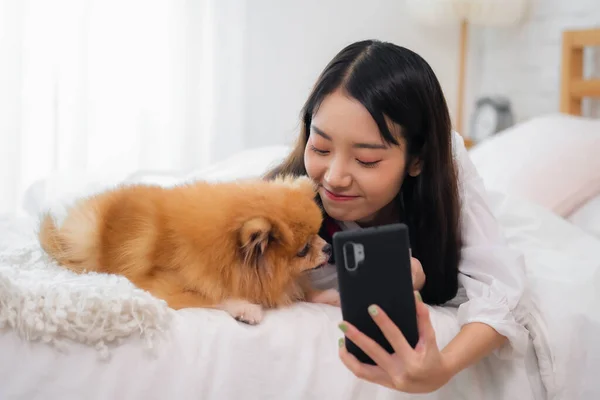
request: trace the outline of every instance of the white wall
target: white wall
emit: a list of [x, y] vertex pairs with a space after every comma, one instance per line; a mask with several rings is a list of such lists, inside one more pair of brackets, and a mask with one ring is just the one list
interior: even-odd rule
[[[469, 84], [468, 108], [478, 96], [499, 94], [508, 96], [511, 101], [516, 119], [522, 121], [538, 115], [559, 111], [561, 47], [562, 31], [569, 29], [600, 28], [600, 0], [533, 0], [529, 14], [520, 26], [508, 28], [472, 28], [471, 35]], [[600, 76], [600, 49], [591, 49], [585, 53], [586, 75]], [[600, 117], [600, 103], [585, 101], [584, 106], [585, 115]]]
[[[239, 87], [226, 93], [219, 93], [219, 86], [215, 86], [218, 113], [215, 129], [223, 135], [213, 147], [214, 161], [240, 149], [273, 144], [290, 143], [298, 132], [300, 110], [320, 72], [334, 55], [350, 42], [367, 38], [386, 40], [415, 50], [431, 64], [442, 85], [452, 114], [456, 112], [459, 25], [434, 28], [421, 25], [408, 16], [402, 0], [251, 0], [217, 0], [215, 14], [219, 44], [216, 66], [226, 60], [240, 66], [238, 75], [222, 76], [216, 80], [229, 79], [239, 83]], [[483, 28], [472, 25], [470, 29], [464, 128], [463, 133], [467, 134], [474, 102], [480, 96], [501, 94], [510, 97], [516, 118], [520, 121], [542, 114], [559, 111], [561, 32], [566, 29], [600, 27], [600, 0], [532, 0], [531, 8], [522, 25], [506, 28]], [[589, 71], [594, 63], [600, 66], [600, 50], [586, 54], [586, 66]], [[588, 114], [600, 115], [600, 106], [597, 102], [584, 108]]]
[[457, 28], [444, 28], [435, 30], [418, 25], [405, 14], [404, 2], [399, 0], [315, 0], [291, 1], [269, 0], [251, 0], [246, 3], [244, 69], [244, 146], [248, 147], [291, 142], [298, 131], [300, 110], [320, 72], [337, 52], [352, 41], [373, 38], [389, 41], [412, 49], [425, 58], [432, 66], [441, 82], [452, 111], [455, 103], [456, 91], [458, 33]]

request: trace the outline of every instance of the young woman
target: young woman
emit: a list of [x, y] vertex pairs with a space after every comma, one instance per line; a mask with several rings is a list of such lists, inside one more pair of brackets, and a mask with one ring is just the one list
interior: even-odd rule
[[[525, 275], [522, 259], [507, 246], [487, 204], [484, 187], [469, 159], [460, 135], [452, 132], [448, 109], [440, 84], [427, 62], [410, 50], [388, 43], [362, 40], [345, 48], [325, 67], [302, 111], [302, 130], [294, 150], [284, 162], [268, 174], [267, 179], [283, 173], [308, 175], [319, 184], [319, 200], [326, 216], [321, 233], [328, 241], [336, 230], [403, 222], [408, 225], [411, 237], [413, 279], [416, 292], [420, 341], [415, 349], [410, 347], [399, 330], [375, 304], [368, 310], [395, 349], [392, 356], [346, 321], [339, 325], [344, 334], [376, 361], [377, 366], [363, 364], [347, 352], [340, 340], [340, 356], [344, 364], [358, 377], [405, 392], [431, 392], [441, 387], [460, 371], [494, 351], [523, 354], [529, 335], [523, 324], [528, 311], [520, 302], [523, 295]], [[461, 329], [455, 338], [440, 351], [425, 304], [436, 305], [449, 304], [456, 306]], [[335, 267], [330, 265], [314, 273], [314, 284], [321, 289], [336, 287]]]

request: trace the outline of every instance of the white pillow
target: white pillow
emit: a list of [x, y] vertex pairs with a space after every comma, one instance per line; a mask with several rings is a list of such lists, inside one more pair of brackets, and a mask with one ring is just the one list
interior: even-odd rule
[[268, 170], [284, 160], [293, 148], [283, 145], [275, 145], [273, 146], [266, 146], [248, 149], [240, 151], [221, 161], [212, 164], [205, 168], [199, 169], [186, 174], [178, 174], [166, 173], [158, 171], [139, 171], [129, 176], [126, 180], [127, 183], [143, 183], [169, 186], [175, 184], [196, 180], [221, 181], [227, 181], [239, 179], [258, 178], [265, 174]]
[[81, 196], [85, 196], [105, 190], [121, 183], [142, 183], [169, 186], [193, 180], [200, 179], [212, 181], [221, 181], [259, 177], [284, 159], [291, 152], [292, 148], [284, 145], [276, 145], [249, 149], [241, 151], [224, 160], [188, 174], [175, 171], [153, 171], [141, 170], [131, 174], [95, 174], [84, 172], [55, 173], [34, 183], [27, 189], [23, 202], [23, 208], [27, 214], [35, 216], [42, 212], [50, 210], [59, 216], [66, 212], [66, 208]]
[[41, 213], [50, 210], [55, 211], [61, 207], [65, 207], [74, 202], [77, 198], [105, 190], [121, 182], [126, 177], [126, 173], [91, 173], [83, 171], [71, 171], [69, 172], [55, 172], [42, 179], [36, 181], [27, 188], [24, 194], [22, 202], [23, 211], [28, 215], [36, 217]]
[[192, 173], [186, 176], [187, 180], [201, 179], [212, 181], [226, 181], [238, 179], [256, 178], [260, 177], [285, 159], [292, 151], [291, 147], [283, 145], [274, 145], [248, 149], [235, 154], [228, 158], [212, 165], [207, 168]]
[[586, 203], [567, 218], [572, 223], [587, 232], [599, 238], [600, 238], [600, 194]]
[[487, 187], [496, 190], [526, 199], [545, 207], [563, 217], [567, 217], [594, 196], [600, 194], [600, 120], [595, 120], [561, 114], [553, 114], [534, 118], [526, 122], [518, 124], [473, 147], [470, 151], [470, 155]]

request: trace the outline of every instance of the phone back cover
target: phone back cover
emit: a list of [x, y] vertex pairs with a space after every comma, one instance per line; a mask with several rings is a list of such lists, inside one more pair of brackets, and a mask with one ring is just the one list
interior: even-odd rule
[[[411, 271], [408, 229], [405, 224], [395, 224], [378, 227], [336, 233], [333, 239], [343, 318], [355, 326], [362, 332], [377, 342], [391, 354], [393, 349], [368, 312], [368, 306], [375, 304], [382, 308], [403, 333], [410, 345], [414, 348], [418, 340], [418, 331], [416, 321], [416, 313]], [[363, 244], [364, 259], [354, 271], [349, 271], [344, 264], [344, 245], [348, 242]], [[373, 364], [372, 360], [350, 341], [346, 340], [347, 349], [362, 362]], [[356, 265], [351, 263], [350, 270]]]

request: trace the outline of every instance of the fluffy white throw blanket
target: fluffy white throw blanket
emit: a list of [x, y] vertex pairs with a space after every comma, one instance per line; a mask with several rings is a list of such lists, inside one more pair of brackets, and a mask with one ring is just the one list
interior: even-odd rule
[[161, 333], [167, 329], [171, 320], [172, 312], [165, 302], [136, 287], [124, 277], [93, 273], [79, 275], [60, 267], [49, 259], [41, 249], [36, 237], [36, 227], [33, 220], [19, 220], [0, 217], [0, 330], [9, 327], [28, 340], [41, 340], [62, 349], [65, 341], [72, 340], [96, 347], [101, 358], [108, 359], [110, 344], [116, 344], [128, 337], [137, 337], [143, 340], [147, 349], [152, 350]]

